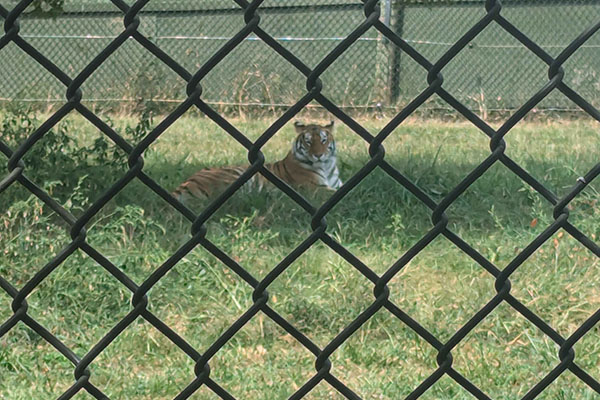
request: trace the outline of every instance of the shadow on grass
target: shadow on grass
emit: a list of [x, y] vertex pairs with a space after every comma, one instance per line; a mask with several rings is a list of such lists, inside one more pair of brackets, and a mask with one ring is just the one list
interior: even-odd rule
[[[433, 226], [431, 219], [432, 211], [405, 188], [377, 167], [327, 214], [328, 229], [330, 233], [343, 235], [349, 242], [359, 241], [371, 232], [379, 234], [400, 234], [407, 239], [407, 243], [419, 238]], [[499, 229], [511, 231], [530, 230], [533, 219], [551, 222], [553, 206], [517, 176], [498, 162], [493, 166], [450, 206], [447, 212], [450, 218], [449, 227], [471, 236], [487, 235]], [[227, 216], [243, 218], [251, 217], [253, 229], [268, 229], [279, 232], [281, 237], [293, 243], [293, 237], [300, 232], [310, 232], [310, 215], [286, 195], [272, 186], [271, 190], [247, 194], [237, 193], [220, 208], [210, 221], [218, 221]], [[430, 160], [412, 158], [409, 163], [393, 157], [385, 157], [437, 203], [477, 166], [477, 161], [466, 160], [460, 164], [440, 163], [432, 170]], [[551, 188], [560, 188], [555, 191], [560, 197], [575, 183], [575, 177], [570, 170], [557, 170], [556, 165], [549, 162], [526, 165], [527, 169]], [[167, 163], [156, 163], [148, 167], [148, 173], [169, 191], [199, 168], [192, 165], [174, 165]], [[133, 190], [123, 192], [117, 199], [117, 204], [136, 204], [148, 210], [151, 217], [168, 224], [175, 210], [164, 212], [164, 201], [157, 196], [141, 196]], [[314, 206], [319, 207], [331, 196], [331, 191], [301, 192]], [[342, 177], [345, 182], [366, 163], [367, 159], [354, 159], [342, 171]], [[599, 197], [593, 188], [577, 197], [573, 203], [583, 207]], [[205, 200], [188, 204], [195, 212], [199, 212], [209, 202]], [[552, 171], [552, 176], [548, 176], [548, 171]]]
[[[328, 232], [343, 238], [346, 243], [363, 242], [369, 234], [401, 236], [400, 244], [408, 245], [424, 235], [433, 225], [431, 221], [432, 211], [406, 189], [377, 167], [327, 214]], [[531, 230], [532, 221], [551, 222], [553, 206], [534, 191], [522, 180], [498, 162], [493, 166], [455, 201], [446, 212], [450, 218], [449, 227], [466, 237], [478, 237], [502, 230], [509, 232], [526, 232]], [[273, 187], [260, 193], [237, 193], [222, 206], [210, 220], [213, 232], [226, 233], [230, 226], [223, 227], [223, 221], [237, 219], [245, 221], [249, 229], [258, 231], [267, 229], [278, 234], [280, 241], [286, 244], [297, 243], [299, 236], [304, 237], [310, 232], [311, 216], [285, 194]], [[439, 161], [433, 168], [431, 159], [413, 157], [409, 161], [392, 155], [385, 158], [438, 204], [481, 160]], [[74, 215], [78, 215], [124, 174], [125, 168], [99, 166], [87, 169], [77, 169], [68, 180], [54, 184], [52, 194], [63, 204], [73, 206]], [[182, 238], [189, 234], [189, 222], [157, 195], [135, 179], [128, 185], [100, 212], [100, 216], [110, 213], [112, 209], [129, 205], [141, 207], [145, 212], [145, 217], [168, 229], [172, 234], [177, 231]], [[171, 190], [201, 167], [188, 163], [178, 165], [159, 158], [146, 164], [144, 170], [167, 190]], [[535, 176], [542, 179], [561, 196], [575, 183], [572, 170], [557, 168], [552, 162], [538, 162], [525, 167]], [[594, 211], [593, 202], [598, 200], [598, 185], [593, 182], [591, 188], [576, 198], [573, 204], [583, 210], [581, 221], [585, 224], [592, 224], [591, 216]], [[347, 160], [340, 166], [343, 180], [347, 180], [369, 161], [365, 157]], [[3, 195], [2, 212], [6, 211], [12, 202], [29, 194], [20, 187]], [[302, 192], [314, 206], [319, 207], [331, 196], [331, 191]], [[205, 200], [187, 204], [198, 214], [209, 202]]]

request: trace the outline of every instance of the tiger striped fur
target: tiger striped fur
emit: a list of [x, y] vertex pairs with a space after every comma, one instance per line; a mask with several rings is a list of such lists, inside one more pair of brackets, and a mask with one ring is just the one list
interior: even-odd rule
[[[304, 124], [297, 121], [294, 125], [297, 135], [287, 156], [282, 160], [272, 163], [264, 164], [265, 168], [291, 186], [302, 187], [322, 187], [334, 190], [339, 188], [342, 184], [336, 162], [336, 146], [332, 133], [334, 124], [332, 120], [328, 125]], [[186, 201], [189, 197], [193, 197], [202, 199], [212, 197], [225, 187], [235, 181], [248, 167], [234, 166], [232, 167], [209, 168], [198, 171], [179, 186], [172, 194], [181, 201]], [[261, 174], [256, 174], [243, 186], [247, 189], [261, 191], [267, 181]]]

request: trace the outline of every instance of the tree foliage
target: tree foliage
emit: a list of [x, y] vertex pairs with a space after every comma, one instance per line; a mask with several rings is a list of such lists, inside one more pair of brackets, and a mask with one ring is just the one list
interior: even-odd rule
[[34, 0], [30, 6], [31, 8], [31, 15], [47, 17], [54, 17], [61, 14], [64, 10], [64, 0]]

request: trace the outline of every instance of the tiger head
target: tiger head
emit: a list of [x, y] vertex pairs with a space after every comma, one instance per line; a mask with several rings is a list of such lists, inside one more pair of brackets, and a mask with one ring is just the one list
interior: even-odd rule
[[334, 123], [332, 120], [328, 125], [324, 125], [310, 124], [306, 125], [299, 122], [294, 123], [295, 130], [298, 134], [294, 142], [292, 150], [295, 157], [300, 161], [311, 165], [317, 163], [325, 163], [335, 160], [336, 148], [335, 141], [332, 134]]

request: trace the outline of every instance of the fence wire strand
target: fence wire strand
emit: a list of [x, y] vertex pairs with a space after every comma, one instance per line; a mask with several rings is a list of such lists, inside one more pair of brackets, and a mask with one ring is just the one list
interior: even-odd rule
[[[19, 20], [33, 0], [22, 0], [11, 11], [0, 5], [0, 15], [4, 20], [4, 34], [0, 39], [0, 53], [11, 42], [60, 81], [65, 88], [65, 104], [54, 113], [18, 148], [12, 149], [0, 140], [0, 151], [8, 158], [7, 172], [0, 182], [0, 193], [12, 185], [21, 185], [52, 209], [69, 227], [71, 242], [19, 289], [0, 276], [0, 287], [12, 300], [12, 314], [0, 327], [0, 338], [21, 323], [25, 324], [74, 365], [74, 383], [58, 399], [70, 399], [83, 389], [96, 400], [109, 398], [93, 382], [92, 365], [97, 358], [135, 319], [142, 318], [154, 327], [194, 362], [194, 379], [174, 398], [187, 399], [204, 385], [221, 399], [235, 399], [211, 377], [211, 360], [234, 336], [260, 312], [288, 333], [315, 357], [315, 372], [289, 399], [302, 399], [324, 380], [347, 399], [361, 399], [358, 394], [336, 377], [331, 355], [377, 313], [386, 310], [437, 350], [437, 369], [410, 393], [406, 399], [417, 399], [446, 375], [479, 400], [491, 398], [453, 367], [452, 350], [500, 304], [507, 303], [559, 346], [559, 363], [522, 398], [534, 399], [567, 370], [600, 395], [600, 383], [578, 365], [574, 347], [600, 320], [599, 309], [568, 337], [563, 337], [530, 309], [512, 295], [510, 277], [538, 249], [561, 228], [599, 258], [600, 247], [569, 221], [568, 207], [571, 201], [600, 174], [600, 163], [579, 179], [563, 197], [559, 197], [505, 154], [511, 129], [550, 93], [559, 91], [594, 119], [600, 121], [600, 111], [582, 97], [564, 81], [563, 64], [600, 29], [600, 22], [587, 28], [554, 58], [502, 16], [502, 3], [498, 0], [486, 0], [484, 15], [433, 63], [381, 21], [379, 0], [365, 0], [363, 7], [364, 19], [312, 69], [261, 26], [261, 0], [235, 2], [243, 12], [243, 27], [224, 43], [198, 70], [190, 71], [176, 61], [139, 30], [140, 16], [149, 0], [138, 0], [130, 6], [122, 0], [111, 1], [123, 14], [124, 29], [75, 77], [70, 76], [29, 43], [29, 38], [20, 34]], [[370, 160], [322, 205], [318, 208], [266, 169], [262, 148], [282, 127], [314, 100], [338, 118], [369, 145]], [[250, 167], [198, 215], [176, 200], [144, 171], [144, 152], [190, 108], [195, 108], [212, 120], [247, 150]], [[436, 202], [386, 160], [384, 146], [386, 137], [434, 94], [476, 126], [490, 141], [490, 154], [440, 201]], [[327, 213], [376, 168], [383, 171], [431, 210], [432, 228], [380, 276], [327, 233]], [[294, 261], [319, 241], [341, 256], [373, 285], [373, 302], [324, 347], [320, 348], [269, 305], [268, 288]], [[532, 241], [502, 270], [448, 228], [448, 208], [491, 167], [500, 162], [554, 207], [554, 221]], [[444, 343], [390, 300], [389, 282], [418, 254], [439, 236], [444, 236], [494, 278], [496, 291], [478, 311]], [[148, 293], [177, 263], [197, 246], [201, 246], [221, 261], [253, 289], [253, 304], [204, 352], [197, 350], [148, 309]], [[256, 173], [262, 174], [310, 215], [312, 232], [260, 281], [207, 238], [206, 221]], [[82, 251], [94, 260], [132, 293], [131, 310], [83, 356], [78, 355], [29, 315], [27, 297], [75, 251]], [[133, 39], [153, 57], [185, 81], [187, 97], [140, 142], [131, 144], [82, 103], [82, 84], [129, 39]], [[548, 80], [497, 130], [490, 126], [444, 88], [444, 69], [490, 24], [500, 27], [547, 65]], [[426, 71], [427, 87], [401, 110], [381, 131], [373, 135], [325, 95], [323, 73], [370, 29], [374, 29]], [[78, 112], [128, 155], [128, 170], [96, 199], [78, 218], [73, 215], [27, 177], [28, 168], [22, 157], [56, 125], [71, 112]], [[258, 37], [306, 79], [306, 90], [303, 96], [264, 131], [256, 141], [251, 141], [202, 99], [204, 78], [251, 35]], [[87, 242], [87, 226], [110, 200], [134, 180], [140, 181], [186, 217], [191, 223], [190, 238], [139, 286], [124, 272]]]

